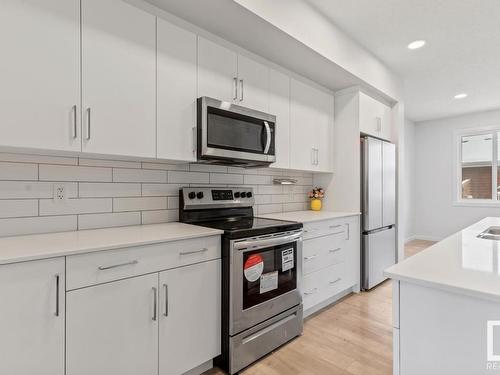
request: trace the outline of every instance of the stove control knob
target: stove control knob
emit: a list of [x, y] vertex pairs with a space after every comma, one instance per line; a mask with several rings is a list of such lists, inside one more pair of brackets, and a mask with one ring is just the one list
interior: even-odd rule
[[253, 196], [252, 192], [247, 192], [246, 194], [247, 198], [252, 198], [252, 194]]
[[240, 192], [235, 192], [234, 194], [234, 198], [238, 199], [239, 197], [240, 199]]
[[202, 199], [204, 196], [203, 192], [198, 192], [196, 195], [196, 196], [198, 199]]
[[196, 197], [196, 193], [194, 192], [190, 192], [188, 195], [189, 199], [194, 199]]
[[241, 198], [246, 198], [247, 195], [246, 192], [241, 192]]

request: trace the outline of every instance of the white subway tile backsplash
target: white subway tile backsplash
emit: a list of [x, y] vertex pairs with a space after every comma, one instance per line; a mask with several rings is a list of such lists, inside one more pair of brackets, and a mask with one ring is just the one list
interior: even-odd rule
[[36, 164], [14, 163], [4, 162], [0, 162], [0, 180], [38, 180], [38, 165]]
[[163, 209], [167, 209], [167, 197], [138, 197], [136, 198], [113, 198], [113, 211], [116, 212], [131, 211], [154, 210]]
[[134, 225], [141, 225], [141, 212], [122, 212], [120, 213], [87, 214], [78, 216], [78, 229], [80, 230], [101, 228], [108, 227], [116, 227]]
[[242, 175], [232, 174], [214, 173], [210, 173], [210, 183], [213, 184], [243, 184], [243, 177]]
[[272, 179], [270, 176], [256, 175], [245, 175], [244, 178], [244, 184], [257, 185], [268, 185], [273, 183]]
[[195, 184], [209, 184], [209, 173], [195, 172], [172, 171], [168, 171], [168, 183]]
[[[0, 199], [25, 199], [48, 198], [52, 198], [54, 194], [54, 183], [50, 182], [33, 182], [11, 181], [0, 181]], [[73, 198], [77, 196], [78, 184], [65, 182], [64, 185], [66, 189], [66, 197]]]
[[156, 183], [167, 183], [167, 172], [160, 170], [153, 170], [139, 169], [141, 170], [133, 169], [121, 169], [117, 168], [113, 170], [113, 182], [133, 182]]
[[179, 217], [178, 210], [168, 210], [146, 211], [142, 212], [142, 224], [153, 224], [178, 221]]
[[72, 231], [77, 230], [77, 215], [71, 216], [66, 215], [64, 216], [42, 217], [35, 217], [7, 219], [0, 219], [0, 237], [29, 234], [34, 234], [54, 232]]
[[145, 169], [150, 169], [167, 170], [171, 170], [188, 171], [189, 169], [189, 164], [173, 164], [159, 163], [155, 163], [143, 162], [142, 164], [142, 168]]
[[125, 161], [105, 160], [97, 159], [93, 159], [79, 158], [78, 164], [81, 166], [105, 167], [126, 168], [141, 168], [141, 162]]
[[[260, 168], [256, 169], [194, 164], [171, 164], [158, 162], [124, 161], [0, 153], [0, 236], [73, 230], [178, 221], [179, 189], [190, 186], [253, 188], [255, 195], [255, 213], [260, 214], [307, 209], [308, 201], [306, 194], [312, 187], [312, 173]], [[272, 185], [275, 176], [290, 176], [298, 180], [298, 184], [289, 186]], [[53, 200], [55, 184], [65, 186], [67, 199], [60, 201]]]
[[142, 184], [142, 196], [179, 196], [179, 190], [185, 185], [175, 184]]
[[74, 157], [67, 157], [47, 156], [28, 154], [20, 154], [4, 153], [0, 153], [0, 161], [7, 162], [35, 163], [40, 164], [48, 164], [71, 165], [78, 165], [78, 158]]
[[96, 197], [132, 197], [141, 195], [141, 184], [137, 183], [79, 183], [79, 197], [83, 198]]
[[39, 172], [40, 174], [39, 179], [45, 181], [71, 181], [78, 182], [82, 181], [89, 182], [112, 182], [112, 168], [106, 168], [94, 167], [72, 166], [48, 165], [39, 165]]
[[24, 199], [22, 200], [0, 200], [0, 218], [29, 217], [38, 215], [38, 200], [28, 200]]
[[40, 199], [39, 212], [40, 216], [57, 215], [82, 214], [85, 213], [95, 213], [112, 212], [112, 198], [84, 198], [82, 199], [69, 199], [58, 201], [51, 199]]

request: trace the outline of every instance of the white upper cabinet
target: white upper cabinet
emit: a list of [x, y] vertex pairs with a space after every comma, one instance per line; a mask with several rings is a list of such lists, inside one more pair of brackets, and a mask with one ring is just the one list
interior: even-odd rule
[[0, 5], [0, 43], [1, 47], [0, 70], [0, 106], [1, 110], [0, 131], [0, 146], [72, 151], [81, 151], [80, 128], [80, 86], [79, 82], [80, 62], [80, 4], [78, 0], [1, 0]]
[[0, 374], [29, 375], [64, 375], [65, 301], [65, 263], [64, 258], [55, 258], [48, 260], [25, 262], [0, 266], [0, 299], [1, 303], [0, 314]]
[[159, 344], [159, 375], [165, 375], [182, 374], [218, 356], [221, 351], [221, 322], [221, 260], [213, 260], [184, 267], [177, 268], [160, 273]]
[[331, 172], [333, 165], [333, 95], [330, 94], [292, 78], [290, 91], [291, 95], [290, 124], [291, 139], [290, 144], [290, 167], [294, 169], [315, 171], [322, 172]]
[[363, 133], [387, 140], [391, 140], [392, 125], [391, 108], [388, 106], [361, 92], [359, 94], [359, 123], [360, 131]]
[[270, 113], [276, 116], [276, 122], [275, 131], [276, 137], [275, 141], [276, 157], [276, 162], [270, 165], [271, 167], [278, 168], [290, 168], [290, 77], [287, 75], [273, 69], [270, 69], [269, 76], [269, 113]]
[[268, 67], [246, 57], [238, 54], [238, 98], [236, 103], [246, 107], [261, 111], [267, 113], [269, 112], [269, 69]]
[[156, 66], [156, 17], [120, 0], [82, 0], [82, 55], [83, 151], [91, 153], [135, 156], [140, 157], [155, 157], [156, 135], [155, 108]]
[[205, 96], [211, 97], [220, 100], [230, 102], [237, 100], [238, 96], [237, 90], [238, 84], [237, 69], [237, 53], [204, 38], [198, 36], [198, 97]]
[[196, 119], [195, 115], [196, 107], [197, 83], [196, 77], [197, 71], [197, 44], [196, 35], [169, 23], [161, 19], [157, 20], [157, 104], [157, 158], [190, 162], [196, 160]]

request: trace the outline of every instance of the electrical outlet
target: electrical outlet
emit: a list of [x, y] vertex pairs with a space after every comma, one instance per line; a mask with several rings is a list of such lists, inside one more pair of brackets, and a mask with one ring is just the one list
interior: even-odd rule
[[62, 201], [66, 200], [66, 188], [64, 184], [54, 184], [53, 187], [53, 199], [56, 201]]

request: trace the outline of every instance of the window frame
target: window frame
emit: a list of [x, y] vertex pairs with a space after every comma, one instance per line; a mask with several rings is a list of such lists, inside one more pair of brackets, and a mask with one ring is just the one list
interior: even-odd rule
[[[498, 133], [500, 133], [500, 126], [489, 126], [487, 127], [479, 127], [467, 129], [456, 130], [454, 133], [454, 159], [455, 165], [453, 177], [454, 196], [453, 203], [454, 206], [493, 207], [500, 207], [500, 199], [498, 199], [497, 186], [498, 186], [497, 181], [499, 162], [498, 149]], [[465, 136], [470, 136], [487, 135], [492, 134], [492, 184], [491, 199], [464, 199], [462, 196], [462, 138]]]

